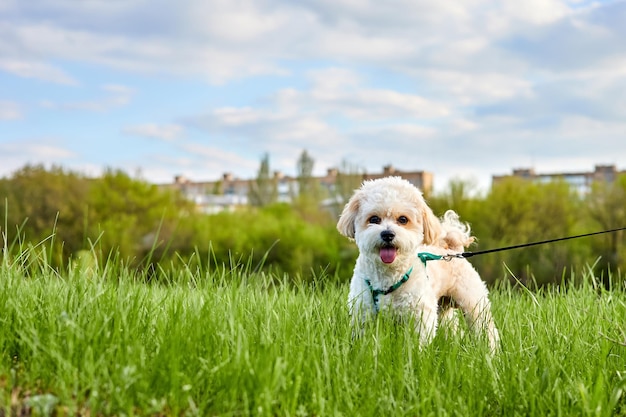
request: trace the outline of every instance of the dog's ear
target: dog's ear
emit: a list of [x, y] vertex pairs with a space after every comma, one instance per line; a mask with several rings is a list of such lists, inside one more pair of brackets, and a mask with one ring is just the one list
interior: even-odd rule
[[430, 245], [437, 244], [439, 238], [443, 236], [444, 232], [443, 228], [440, 221], [434, 214], [431, 209], [427, 206], [425, 206], [422, 211], [423, 220], [424, 238], [424, 244]]
[[360, 204], [360, 193], [356, 192], [351, 198], [345, 206], [340, 216], [337, 224], [337, 228], [340, 233], [345, 236], [354, 240], [355, 236], [355, 221], [359, 210]]

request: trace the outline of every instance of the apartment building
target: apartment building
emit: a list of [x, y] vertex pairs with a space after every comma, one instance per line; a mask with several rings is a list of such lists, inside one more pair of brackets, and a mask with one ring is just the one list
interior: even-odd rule
[[496, 175], [492, 176], [492, 183], [495, 184], [499, 181], [507, 178], [516, 177], [539, 182], [548, 182], [557, 180], [561, 180], [566, 182], [576, 189], [578, 193], [585, 194], [589, 192], [593, 183], [597, 181], [604, 181], [611, 182], [615, 180], [618, 175], [626, 173], [626, 171], [619, 171], [615, 165], [595, 165], [594, 171], [583, 171], [548, 173], [537, 173], [533, 168], [524, 168], [514, 169], [512, 174], [502, 175]]
[[[235, 177], [232, 173], [224, 173], [219, 180], [211, 181], [192, 181], [183, 176], [176, 176], [173, 183], [159, 185], [165, 189], [177, 189], [190, 200], [194, 202], [203, 213], [214, 213], [226, 210], [232, 210], [238, 206], [249, 204], [248, 198], [251, 185], [256, 179], [243, 179]], [[383, 166], [383, 171], [376, 173], [367, 173], [351, 174], [352, 178], [359, 177], [358, 184], [363, 180], [380, 178], [390, 176], [399, 176], [407, 180], [427, 194], [432, 191], [433, 183], [433, 174], [425, 171], [401, 171], [391, 165]], [[276, 171], [273, 176], [277, 189], [278, 201], [288, 202], [298, 195], [299, 184], [298, 178], [285, 175]], [[313, 178], [328, 197], [336, 203], [337, 188], [342, 174], [337, 168], [327, 169], [326, 175]]]

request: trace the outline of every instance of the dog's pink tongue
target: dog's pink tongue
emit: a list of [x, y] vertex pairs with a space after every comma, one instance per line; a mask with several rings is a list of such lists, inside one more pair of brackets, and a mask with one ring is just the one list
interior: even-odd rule
[[396, 254], [396, 248], [392, 247], [382, 247], [380, 250], [380, 256], [382, 261], [387, 264], [391, 263], [395, 260]]

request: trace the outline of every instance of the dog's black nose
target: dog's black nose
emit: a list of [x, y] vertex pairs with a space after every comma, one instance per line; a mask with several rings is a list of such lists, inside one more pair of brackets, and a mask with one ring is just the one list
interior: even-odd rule
[[389, 230], [383, 230], [380, 235], [382, 240], [387, 243], [391, 243], [395, 237], [395, 233], [393, 231]]

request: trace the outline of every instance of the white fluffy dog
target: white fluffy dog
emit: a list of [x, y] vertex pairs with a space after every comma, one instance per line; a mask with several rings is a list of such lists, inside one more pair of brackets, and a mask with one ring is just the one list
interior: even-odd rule
[[356, 241], [359, 252], [350, 286], [349, 306], [353, 324], [361, 325], [367, 317], [383, 309], [390, 309], [394, 313], [413, 316], [422, 346], [434, 337], [438, 324], [438, 301], [443, 297], [450, 297], [463, 312], [470, 326], [479, 333], [486, 333], [492, 350], [496, 350], [499, 342], [499, 336], [492, 317], [487, 288], [476, 271], [466, 259], [454, 258], [450, 260], [422, 260], [417, 254], [443, 255], [460, 252], [473, 241], [468, 225], [460, 223], [457, 213], [449, 210], [440, 221], [425, 202], [421, 192], [409, 182], [399, 177], [387, 177], [382, 179], [365, 181], [360, 189], [356, 190], [341, 214], [337, 226], [340, 233]]

